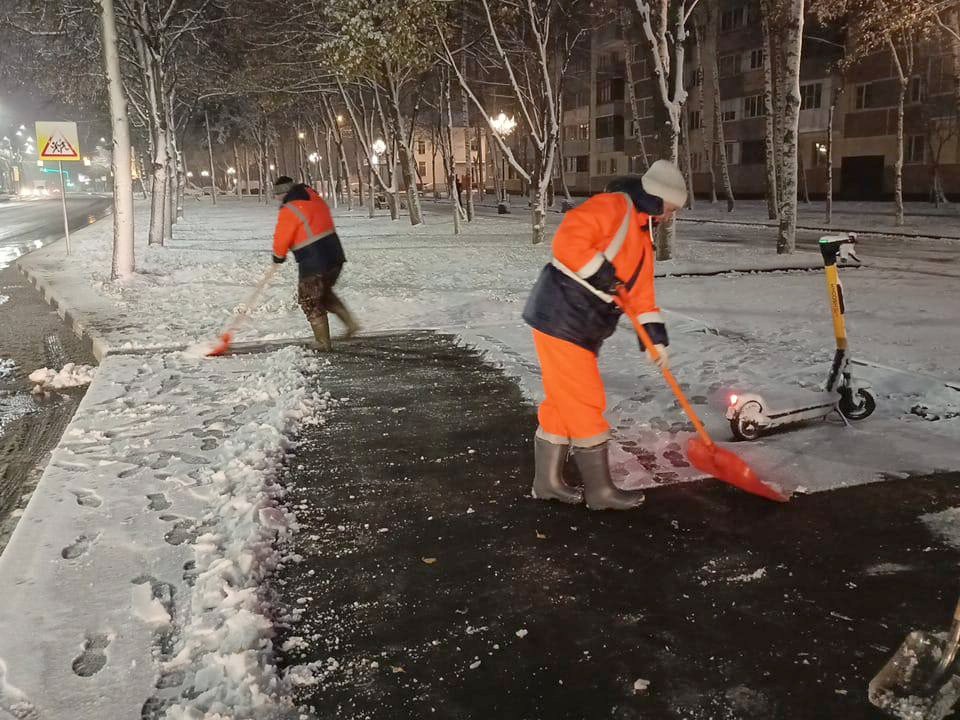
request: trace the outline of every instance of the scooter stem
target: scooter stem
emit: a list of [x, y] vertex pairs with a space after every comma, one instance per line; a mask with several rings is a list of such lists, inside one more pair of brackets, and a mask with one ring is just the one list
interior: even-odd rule
[[[692, 422], [699, 436], [707, 447], [712, 448], [714, 443], [695, 411], [689, 402], [672, 372], [666, 367], [660, 367], [663, 375], [684, 411]], [[638, 320], [636, 314], [631, 308], [625, 291], [621, 288], [617, 290], [617, 299], [621, 307], [629, 317], [644, 347], [656, 363], [659, 359], [660, 355], [646, 330]]]

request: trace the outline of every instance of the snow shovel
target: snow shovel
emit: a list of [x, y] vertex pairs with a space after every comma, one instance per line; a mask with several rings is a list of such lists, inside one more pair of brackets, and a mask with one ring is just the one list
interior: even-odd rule
[[922, 631], [914, 631], [909, 634], [897, 651], [868, 685], [868, 697], [871, 703], [893, 717], [915, 720], [939, 720], [949, 714], [960, 695], [960, 679], [952, 673], [960, 642], [960, 601], [957, 602], [950, 631], [945, 638], [940, 634]]
[[[784, 502], [790, 499], [773, 487], [761, 481], [747, 463], [731, 451], [717, 446], [712, 439], [686, 397], [669, 368], [663, 367], [661, 371], [680, 404], [696, 429], [697, 436], [690, 439], [687, 446], [687, 457], [696, 468], [713, 477], [745, 491], [773, 501]], [[659, 354], [647, 332], [631, 308], [625, 291], [621, 287], [617, 292], [617, 298], [621, 307], [631, 319], [633, 325], [645, 348], [651, 355], [655, 361], [659, 360]]]
[[221, 335], [216, 345], [205, 354], [209, 357], [221, 356], [229, 351], [235, 333], [256, 303], [275, 273], [278, 266], [277, 264], [271, 264], [251, 293], [247, 300], [238, 312], [233, 316]]

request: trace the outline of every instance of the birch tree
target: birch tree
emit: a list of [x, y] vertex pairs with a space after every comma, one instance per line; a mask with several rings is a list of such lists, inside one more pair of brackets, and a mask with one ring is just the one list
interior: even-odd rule
[[383, 0], [375, 4], [360, 0], [340, 0], [325, 7], [330, 36], [323, 46], [331, 55], [330, 62], [337, 71], [354, 80], [363, 79], [375, 84], [382, 95], [382, 109], [398, 151], [398, 163], [406, 190], [409, 217], [412, 226], [423, 223], [420, 197], [416, 181], [417, 173], [411, 145], [413, 120], [410, 97], [417, 97], [421, 71], [431, 62], [432, 52], [429, 44], [424, 42], [423, 31], [433, 26], [436, 10], [432, 2], [409, 0]]
[[[503, 157], [524, 183], [530, 185], [532, 216], [532, 240], [535, 245], [545, 238], [546, 205], [559, 143], [563, 88], [571, 57], [576, 48], [587, 39], [587, 0], [527, 0], [516, 4], [496, 3], [480, 0], [478, 7], [479, 22], [476, 29], [483, 32], [488, 49], [489, 69], [511, 91], [517, 112], [519, 127], [515, 137], [527, 138], [520, 148], [530, 147], [529, 164], [518, 158], [505, 139], [495, 132], [490, 134]], [[460, 86], [482, 117], [491, 118], [501, 109], [493, 106], [482, 90], [488, 80], [482, 77], [466, 77], [458, 61], [459, 49], [451, 47], [450, 37], [459, 37], [437, 18], [434, 25], [442, 48], [440, 57], [453, 72]]]
[[[662, 121], [659, 134], [661, 149], [666, 158], [679, 165], [679, 144], [687, 95], [684, 85], [684, 63], [688, 21], [699, 0], [635, 0], [638, 21], [643, 33], [654, 78], [655, 89], [654, 96]], [[673, 257], [675, 240], [675, 222], [662, 224], [657, 244], [657, 260], [665, 260]]]
[[778, 138], [779, 150], [782, 160], [783, 171], [779, 201], [779, 222], [777, 244], [777, 254], [791, 253], [795, 250], [797, 215], [797, 164], [800, 103], [800, 69], [804, 16], [804, 0], [784, 0], [781, 25], [782, 43], [780, 50], [782, 58], [782, 84], [780, 90], [784, 105], [781, 133]]

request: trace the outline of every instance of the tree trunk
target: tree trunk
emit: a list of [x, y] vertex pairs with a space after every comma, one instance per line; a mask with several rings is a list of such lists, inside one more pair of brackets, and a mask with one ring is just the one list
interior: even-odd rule
[[727, 203], [727, 212], [733, 212], [735, 205], [735, 200], [730, 177], [722, 116], [718, 61], [716, 52], [718, 32], [717, 11], [710, 11], [708, 18], [709, 25], [706, 33], [711, 38], [713, 50], [710, 54], [710, 64], [713, 104], [714, 141], [716, 150], [715, 158], [718, 162], [721, 173], [721, 180]]
[[832, 223], [833, 195], [833, 137], [835, 110], [837, 105], [837, 93], [834, 93], [834, 98], [829, 109], [828, 115], [827, 136], [826, 140], [827, 150], [827, 156], [826, 160], [827, 166], [826, 197], [826, 212], [825, 221], [828, 226]]
[[896, 226], [904, 226], [903, 178], [904, 152], [904, 127], [905, 99], [909, 84], [909, 77], [900, 80], [897, 111], [897, 138], [895, 162], [895, 180], [894, 195], [896, 211]]
[[326, 157], [327, 163], [328, 192], [332, 200], [332, 206], [334, 209], [338, 208], [340, 199], [339, 192], [342, 186], [342, 180], [337, 169], [338, 165], [334, 161], [333, 146], [331, 137], [332, 131], [327, 127], [325, 134]]
[[687, 185], [688, 199], [687, 207], [692, 210], [695, 205], [693, 174], [691, 163], [690, 138], [689, 117], [687, 112], [681, 113], [681, 138], [683, 169]]
[[101, 0], [102, 45], [108, 85], [113, 145], [112, 161], [114, 177], [113, 199], [114, 217], [113, 249], [111, 271], [111, 279], [115, 280], [129, 276], [135, 272], [134, 238], [133, 193], [130, 137], [126, 98], [122, 81], [113, 0]]
[[243, 174], [244, 190], [248, 196], [251, 194], [250, 179], [250, 174], [249, 151], [246, 142], [243, 147], [242, 157], [243, 161]]
[[167, 154], [167, 140], [165, 127], [160, 126], [155, 143], [155, 155], [152, 160], [151, 214], [148, 238], [148, 245], [164, 245], [164, 230], [165, 214], [167, 206], [167, 194], [169, 183], [166, 158]]
[[805, 161], [802, 153], [799, 149], [799, 142], [797, 154], [798, 160], [798, 171], [800, 186], [800, 191], [805, 204], [809, 205], [810, 201], [808, 189], [808, 180], [806, 174]]
[[356, 148], [355, 156], [356, 174], [358, 181], [358, 206], [363, 207], [365, 198], [364, 197], [364, 185], [360, 150]]
[[233, 168], [234, 172], [233, 176], [228, 174], [228, 182], [233, 182], [234, 185], [233, 190], [235, 196], [240, 197], [242, 192], [239, 180], [240, 176], [240, 162], [239, 153], [236, 141], [233, 141], [232, 146], [234, 162]]
[[216, 177], [215, 163], [214, 162], [208, 111], [204, 111], [208, 151], [211, 188], [212, 204], [216, 205], [217, 196]]
[[779, 230], [777, 244], [778, 254], [791, 253], [795, 250], [797, 213], [797, 154], [800, 100], [799, 78], [804, 17], [804, 0], [790, 0], [788, 11], [781, 28], [784, 34], [784, 61], [781, 75], [784, 106], [782, 143], [783, 189], [780, 198]]
[[[707, 114], [705, 104], [706, 91], [702, 41], [703, 32], [700, 26], [694, 26], [694, 50], [698, 95], [698, 107], [701, 124], [700, 130], [704, 156], [704, 162], [708, 169], [710, 190], [710, 203], [714, 205], [717, 201], [716, 180], [716, 174], [713, 160], [714, 156], [713, 149], [714, 127], [713, 116]], [[708, 14], [716, 11], [712, 8], [708, 7]]]
[[630, 133], [637, 142], [644, 173], [648, 169], [650, 164], [643, 141], [642, 131], [640, 125], [640, 111], [639, 104], [636, 94], [635, 78], [633, 72], [632, 52], [630, 40], [632, 34], [629, 19], [629, 13], [624, 7], [619, 14], [621, 29], [625, 42], [625, 62], [627, 95], [632, 118]]
[[442, 147], [442, 153], [453, 213], [453, 231], [456, 236], [462, 233], [462, 218], [465, 214], [460, 202], [456, 187], [456, 171], [453, 136], [453, 125], [451, 103], [451, 84], [448, 70], [442, 74], [442, 89], [441, 93], [443, 106], [441, 110], [445, 115], [445, 122], [442, 133], [443, 140]]
[[778, 208], [777, 155], [775, 146], [776, 128], [774, 102], [773, 63], [774, 59], [770, 54], [771, 43], [769, 19], [765, 11], [762, 15], [763, 46], [764, 98], [766, 132], [765, 137], [765, 157], [766, 199], [769, 219], [774, 220], [778, 218]]

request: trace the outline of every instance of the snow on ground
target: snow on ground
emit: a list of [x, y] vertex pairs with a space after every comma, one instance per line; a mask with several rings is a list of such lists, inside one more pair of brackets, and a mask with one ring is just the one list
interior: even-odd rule
[[[12, 589], [0, 610], [0, 708], [25, 714], [34, 706], [43, 717], [102, 717], [101, 698], [110, 696], [115, 717], [136, 717], [147, 697], [175, 718], [215, 717], [219, 711], [257, 716], [283, 688], [271, 662], [270, 625], [261, 581], [277, 561], [271, 542], [294, 522], [279, 504], [274, 477], [299, 423], [315, 418], [326, 402], [306, 390], [303, 373], [323, 374], [309, 354], [293, 349], [207, 360], [171, 350], [214, 340], [270, 263], [270, 240], [276, 208], [223, 198], [218, 206], [191, 205], [169, 248], [138, 246], [138, 275], [122, 284], [108, 281], [110, 223], [98, 223], [73, 235], [75, 251], [68, 265], [58, 244], [38, 250], [19, 262], [70, 306], [73, 316], [107, 347], [118, 349], [168, 348], [153, 354], [107, 356], [0, 561], [0, 585]], [[960, 395], [947, 385], [959, 381], [960, 336], [952, 329], [960, 312], [952, 270], [934, 260], [914, 262], [907, 268], [861, 254], [868, 267], [844, 270], [853, 353], [872, 364], [854, 368], [873, 384], [880, 406], [874, 418], [847, 429], [834, 420], [736, 447], [762, 474], [786, 488], [813, 491], [956, 466], [960, 423]], [[686, 224], [680, 259], [659, 265], [658, 296], [669, 316], [674, 370], [719, 440], [731, 438], [719, 404], [729, 390], [759, 387], [814, 388], [825, 379], [834, 344], [822, 275], [817, 255], [801, 252], [783, 259], [749, 233], [770, 233], [765, 229], [742, 229], [743, 242], [715, 241], [715, 226]], [[339, 289], [368, 334], [426, 328], [449, 332], [480, 348], [518, 382], [532, 402], [540, 398], [539, 372], [529, 330], [520, 319], [522, 305], [539, 270], [549, 257], [549, 245], [531, 246], [526, 216], [484, 217], [456, 238], [442, 207], [421, 227], [339, 210], [336, 221], [349, 259]], [[691, 429], [655, 369], [646, 362], [625, 322], [601, 355], [615, 437], [613, 471], [621, 485], [643, 486], [698, 478], [682, 453]], [[238, 342], [309, 337], [309, 329], [295, 300], [295, 263], [287, 262], [236, 338]], [[200, 694], [185, 698], [182, 689], [193, 686]], [[683, 275], [738, 270], [709, 277]]]
[[[951, 331], [960, 312], [960, 298], [953, 290], [959, 272], [941, 258], [900, 263], [890, 258], [872, 259], [866, 242], [859, 252], [866, 267], [843, 270], [851, 344], [856, 358], [873, 364], [853, 371], [873, 384], [879, 407], [875, 416], [863, 424], [846, 428], [834, 420], [737, 446], [740, 453], [786, 488], [814, 491], [901, 474], [955, 467], [955, 445], [960, 434], [960, 394], [943, 383], [960, 386], [960, 334]], [[686, 223], [680, 227], [680, 258], [658, 265], [658, 296], [670, 319], [673, 367], [719, 440], [732, 439], [719, 403], [729, 389], [815, 389], [826, 377], [833, 350], [832, 328], [819, 256], [809, 252], [777, 257], [771, 229], [744, 228], [718, 242], [716, 226]], [[368, 219], [365, 211], [337, 211], [337, 224], [349, 259], [338, 288], [368, 333], [427, 328], [450, 332], [479, 347], [517, 379], [532, 401], [540, 398], [539, 372], [528, 329], [519, 314], [537, 273], [549, 257], [549, 244], [531, 246], [525, 214], [485, 217], [453, 237], [447, 208], [440, 206], [427, 214], [427, 224], [413, 229], [406, 220]], [[109, 223], [76, 232], [77, 258], [65, 273], [58, 247], [40, 249], [20, 262], [76, 298], [81, 312], [111, 347], [181, 347], [214, 339], [270, 263], [270, 241], [276, 208], [228, 198], [216, 206], [190, 206], [170, 248], [138, 248], [139, 276], [124, 284], [107, 282]], [[608, 414], [619, 441], [613, 470], [624, 484], [640, 486], [698, 477], [681, 456], [689, 428], [661, 379], [639, 352], [626, 320], [600, 358], [608, 389]], [[310, 336], [295, 297], [295, 265], [289, 260], [236, 338], [237, 342]], [[769, 271], [685, 277], [681, 274], [751, 268]], [[555, 228], [562, 216], [550, 213], [549, 222]], [[812, 268], [808, 271], [779, 271], [775, 268]]]
[[8, 377], [12, 374], [16, 367], [16, 363], [12, 359], [6, 358], [0, 358], [0, 380]]
[[51, 390], [55, 391], [83, 386], [92, 382], [96, 371], [94, 367], [82, 364], [68, 363], [59, 371], [48, 368], [38, 369], [29, 374], [28, 378], [34, 385], [34, 392], [46, 392]]
[[[274, 549], [275, 538], [288, 532], [292, 518], [278, 505], [282, 489], [274, 481], [297, 427], [304, 421], [317, 422], [327, 401], [306, 388], [305, 373], [323, 372], [313, 354], [295, 347], [269, 353], [208, 360], [187, 359], [182, 353], [108, 357], [66, 431], [0, 562], [3, 601], [0, 605], [0, 710], [19, 718], [103, 718], [105, 698], [109, 698], [109, 717], [139, 718], [144, 705], [168, 709], [170, 718], [268, 716], [280, 680], [271, 673], [271, 619], [261, 580], [280, 560]], [[197, 692], [185, 698], [181, 693], [192, 686]]]

